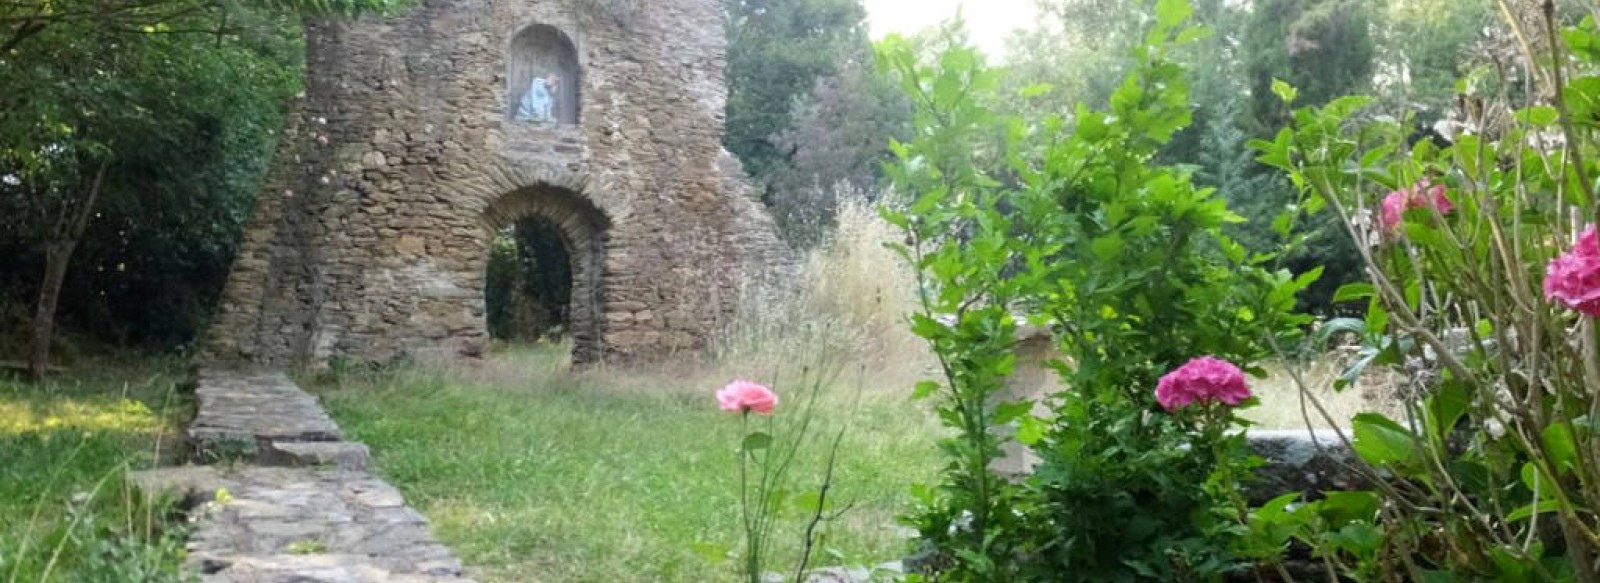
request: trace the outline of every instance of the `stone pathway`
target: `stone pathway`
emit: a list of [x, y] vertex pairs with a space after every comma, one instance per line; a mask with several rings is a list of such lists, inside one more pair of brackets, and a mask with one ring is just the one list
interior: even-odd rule
[[367, 449], [360, 443], [342, 441], [338, 427], [311, 397], [281, 373], [245, 373], [202, 371], [196, 391], [199, 410], [188, 432], [192, 447], [200, 459], [229, 461], [224, 465], [184, 466], [135, 473], [133, 479], [148, 491], [168, 491], [204, 501], [196, 509], [197, 531], [189, 542], [189, 562], [205, 583], [466, 583], [459, 561], [430, 535], [424, 516], [408, 506], [395, 488], [366, 471]]

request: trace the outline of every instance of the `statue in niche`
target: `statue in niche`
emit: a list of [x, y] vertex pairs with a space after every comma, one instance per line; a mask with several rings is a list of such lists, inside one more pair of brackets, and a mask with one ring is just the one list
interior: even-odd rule
[[539, 122], [556, 122], [555, 112], [556, 98], [560, 84], [560, 77], [553, 74], [547, 77], [536, 77], [532, 80], [529, 88], [520, 101], [514, 118], [518, 121]]

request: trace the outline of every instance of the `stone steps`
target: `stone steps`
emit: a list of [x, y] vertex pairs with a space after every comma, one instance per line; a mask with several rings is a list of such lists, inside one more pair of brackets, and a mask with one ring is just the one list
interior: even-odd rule
[[367, 448], [359, 443], [342, 441], [339, 429], [313, 398], [281, 373], [242, 373], [202, 370], [196, 390], [199, 410], [188, 432], [192, 448], [202, 460], [228, 459], [230, 463], [219, 465], [190, 465], [132, 473], [131, 478], [147, 492], [169, 492], [197, 502], [192, 517], [197, 527], [188, 544], [188, 563], [206, 583], [469, 583], [457, 558], [429, 534], [425, 517], [407, 505], [398, 490], [367, 471]]

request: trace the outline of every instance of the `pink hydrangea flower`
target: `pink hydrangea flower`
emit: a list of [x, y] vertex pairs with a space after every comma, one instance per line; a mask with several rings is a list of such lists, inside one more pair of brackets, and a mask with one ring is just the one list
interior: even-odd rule
[[1432, 185], [1428, 180], [1423, 180], [1410, 187], [1394, 191], [1385, 196], [1381, 204], [1380, 221], [1384, 231], [1391, 234], [1398, 233], [1406, 211], [1431, 205], [1441, 214], [1449, 213], [1454, 210], [1453, 204], [1446, 195], [1446, 185]]
[[740, 412], [752, 411], [765, 415], [770, 414], [778, 403], [778, 397], [772, 390], [765, 386], [757, 383], [743, 380], [735, 380], [721, 390], [717, 391], [716, 396], [722, 410]]
[[1162, 377], [1157, 384], [1156, 397], [1160, 405], [1169, 412], [1198, 403], [1220, 402], [1233, 407], [1252, 397], [1243, 373], [1237, 366], [1227, 361], [1209, 356], [1203, 356], [1192, 360]]
[[1592, 317], [1600, 317], [1600, 242], [1597, 238], [1595, 226], [1591, 225], [1580, 236], [1576, 245], [1568, 252], [1554, 259], [1549, 263], [1544, 284], [1545, 299], [1558, 302], [1566, 307]]

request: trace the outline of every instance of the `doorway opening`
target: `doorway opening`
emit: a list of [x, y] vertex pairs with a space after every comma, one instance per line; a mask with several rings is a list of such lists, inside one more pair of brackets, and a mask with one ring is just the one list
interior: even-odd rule
[[541, 217], [529, 217], [517, 221], [500, 232], [492, 245], [486, 273], [485, 298], [487, 323], [491, 339], [508, 343], [558, 342], [567, 339], [571, 330], [572, 270], [571, 257], [556, 225]]

